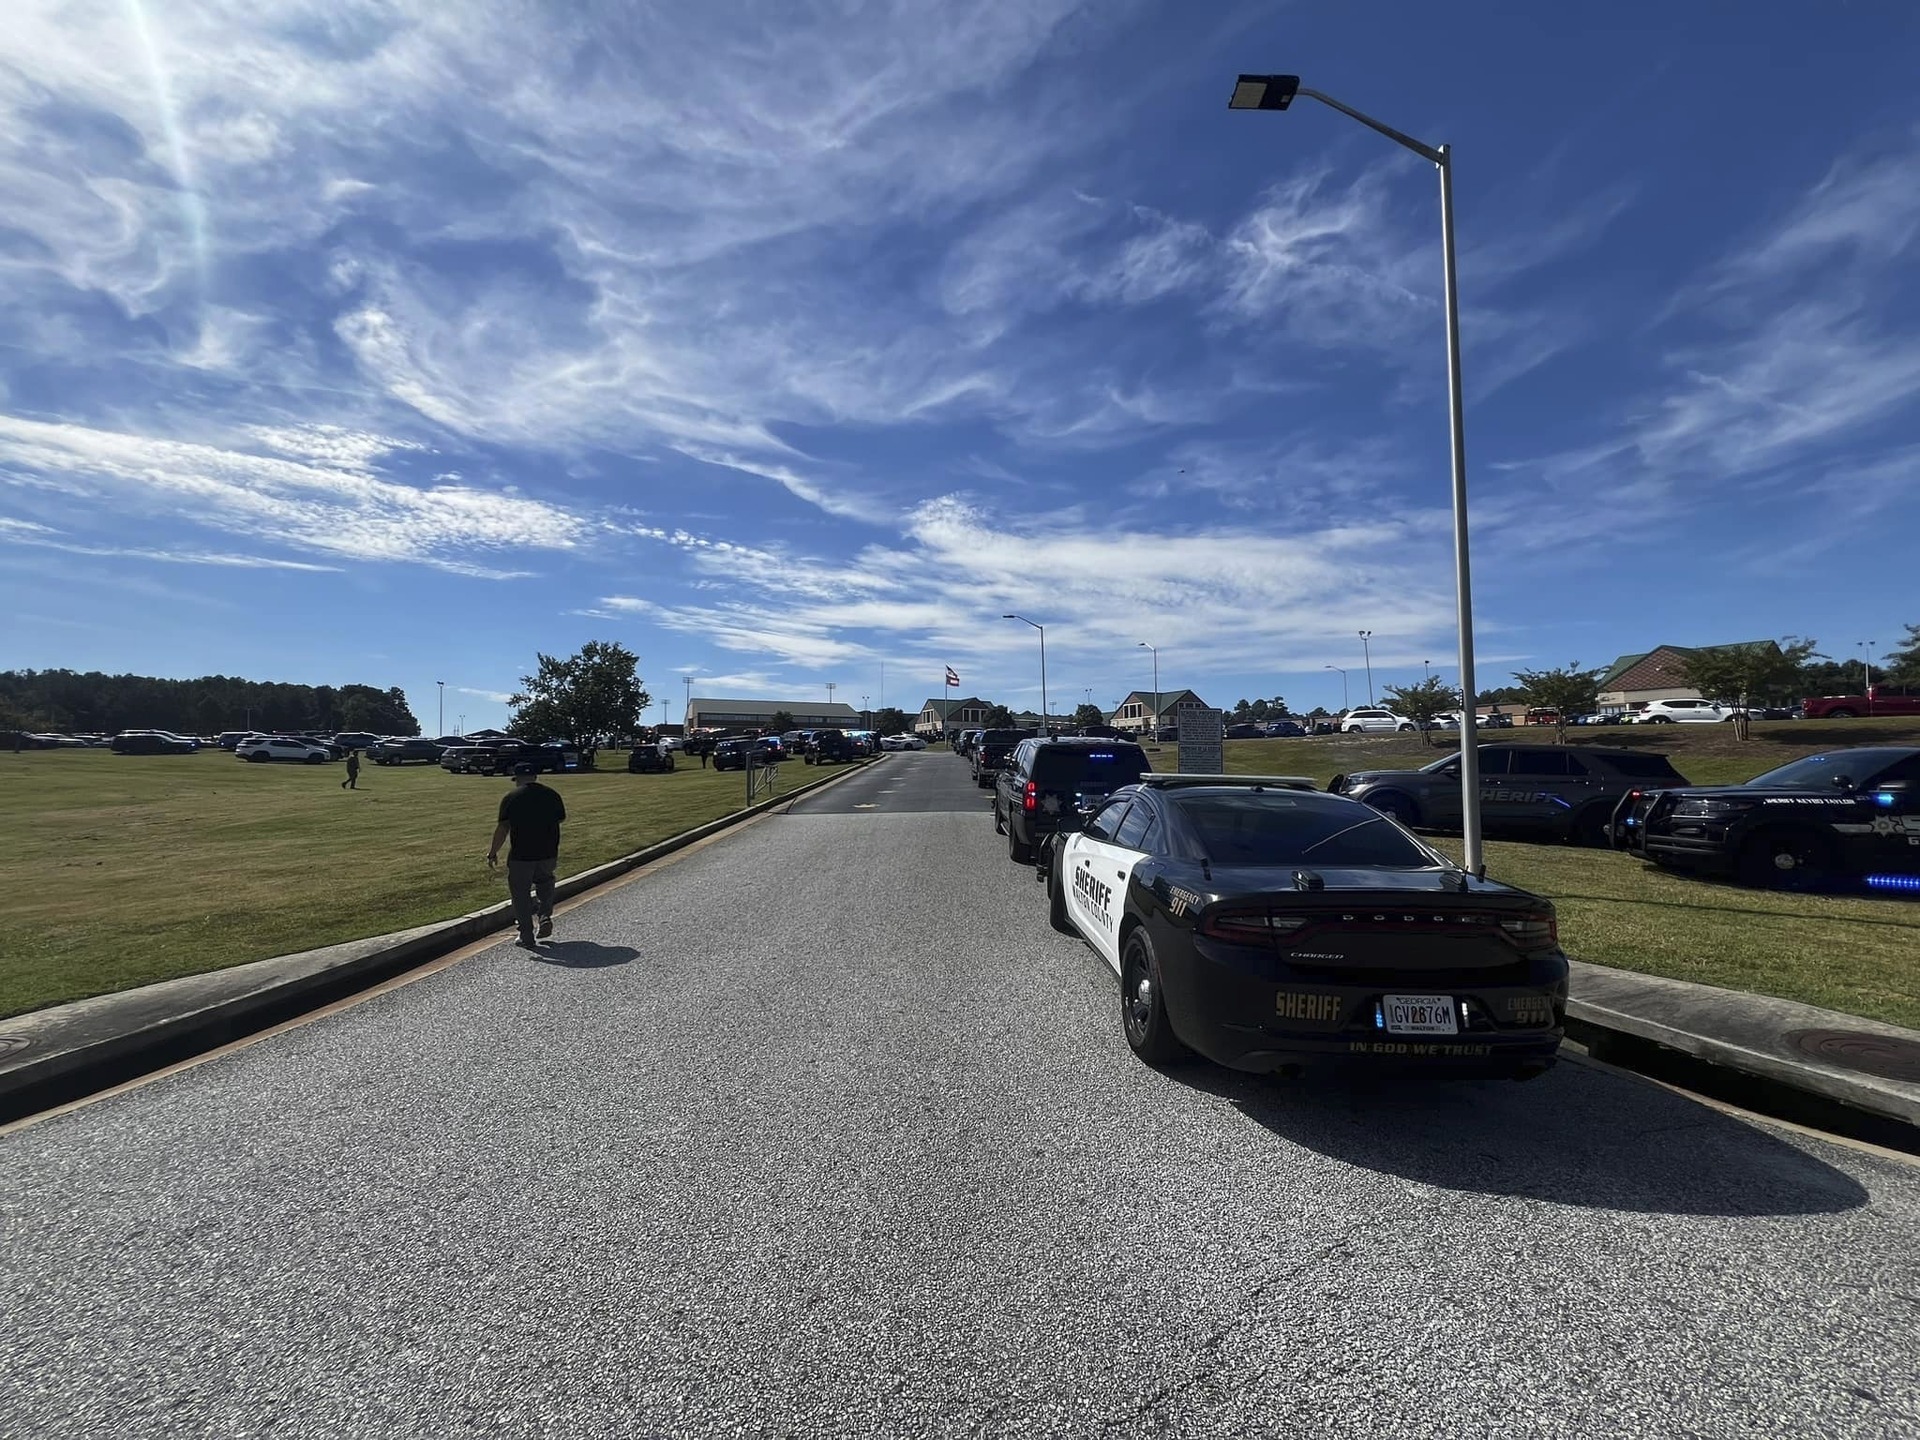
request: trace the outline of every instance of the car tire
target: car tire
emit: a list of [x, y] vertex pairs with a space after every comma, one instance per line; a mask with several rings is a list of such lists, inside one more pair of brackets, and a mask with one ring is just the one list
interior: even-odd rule
[[1737, 876], [1743, 884], [1756, 888], [1819, 889], [1833, 881], [1837, 867], [1837, 850], [1830, 839], [1817, 831], [1784, 827], [1759, 832], [1742, 843], [1737, 859]]
[[1032, 850], [1030, 845], [1021, 841], [1010, 819], [1006, 829], [1009, 860], [1016, 865], [1032, 865]]
[[1136, 927], [1128, 936], [1122, 950], [1121, 983], [1121, 1009], [1124, 1034], [1135, 1055], [1151, 1067], [1164, 1068], [1192, 1060], [1193, 1053], [1172, 1030], [1161, 991], [1161, 973], [1150, 941], [1143, 927]]
[[1846, 708], [1840, 708], [1828, 711], [1825, 718], [1840, 719], [1847, 719], [1856, 718], [1856, 711]]
[[1046, 873], [1050, 924], [1057, 932], [1076, 937], [1078, 932], [1070, 920], [1066, 906], [1063, 855], [1056, 840]]
[[267, 763], [271, 758], [267, 755], [260, 752], [256, 752], [246, 757], [249, 763]]
[[328, 757], [316, 754], [310, 754], [305, 757], [305, 763], [312, 764], [318, 764], [325, 763]]
[[1366, 803], [1380, 813], [1402, 825], [1410, 828], [1419, 823], [1419, 810], [1410, 798], [1398, 792], [1388, 791], [1375, 796], [1367, 797]]
[[1612, 807], [1601, 801], [1591, 805], [1572, 816], [1567, 827], [1565, 839], [1568, 844], [1590, 848], [1610, 848], [1611, 840]]
[[1656, 724], [1671, 724], [1676, 723], [1673, 717], [1669, 716], [1650, 716], [1639, 723]]
[[1413, 732], [1416, 728], [1412, 723], [1403, 723], [1397, 727], [1398, 731], [1405, 733]]

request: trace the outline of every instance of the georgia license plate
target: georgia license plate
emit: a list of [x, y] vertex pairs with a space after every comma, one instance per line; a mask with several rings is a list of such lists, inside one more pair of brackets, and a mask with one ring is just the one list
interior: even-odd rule
[[1383, 1004], [1386, 1032], [1393, 1034], [1432, 1034], [1453, 1035], [1458, 1033], [1453, 1000], [1451, 996], [1429, 995], [1385, 995]]

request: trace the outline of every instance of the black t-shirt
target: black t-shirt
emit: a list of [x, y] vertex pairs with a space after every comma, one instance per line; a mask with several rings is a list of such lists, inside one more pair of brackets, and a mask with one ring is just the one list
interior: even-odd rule
[[557, 859], [560, 839], [560, 826], [565, 818], [565, 806], [558, 793], [536, 781], [522, 786], [516, 785], [500, 802], [498, 821], [508, 825], [511, 845], [509, 856], [510, 862]]

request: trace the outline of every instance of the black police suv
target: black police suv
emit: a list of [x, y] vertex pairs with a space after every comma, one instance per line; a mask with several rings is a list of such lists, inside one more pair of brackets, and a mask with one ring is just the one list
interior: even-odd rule
[[977, 732], [970, 754], [972, 778], [979, 788], [989, 788], [993, 785], [995, 772], [1003, 765], [1008, 755], [1021, 741], [1036, 737], [1036, 731], [1029, 729], [989, 729]]
[[1050, 838], [1046, 869], [1052, 925], [1086, 940], [1119, 976], [1119, 1010], [1125, 1038], [1142, 1061], [1161, 1066], [1199, 1055], [1235, 1069], [1268, 1073], [1333, 1062], [1528, 1079], [1549, 1068], [1562, 1041], [1569, 969], [1550, 901], [1506, 885], [1473, 877], [1379, 812], [1346, 797], [1310, 791], [1288, 777], [1154, 775], [1117, 791], [1083, 828]]
[[1041, 839], [1057, 830], [1076, 828], [1115, 788], [1135, 782], [1152, 770], [1150, 760], [1136, 743], [1100, 738], [1027, 739], [1017, 744], [995, 776], [993, 803], [996, 833], [1007, 834], [1010, 860], [1019, 864], [1031, 864]]
[[674, 752], [655, 743], [636, 743], [629, 752], [627, 766], [628, 773], [671, 773], [676, 767]]
[[1665, 868], [1728, 875], [1749, 886], [1815, 889], [1863, 887], [1875, 892], [1920, 894], [1920, 747], [1861, 746], [1803, 757], [1735, 786], [1656, 789], [1623, 798], [1614, 818], [1615, 845]]
[[820, 729], [811, 732], [803, 754], [804, 763], [811, 765], [823, 765], [831, 763], [850, 763], [858, 758], [857, 749], [851, 737], [840, 729]]
[[[1606, 847], [1615, 808], [1627, 793], [1688, 783], [1663, 754], [1595, 747], [1501, 743], [1477, 747], [1481, 814], [1485, 834], [1496, 837], [1555, 840]], [[1462, 823], [1458, 751], [1415, 771], [1370, 770], [1335, 776], [1327, 788], [1363, 801], [1408, 827], [1458, 830]]]

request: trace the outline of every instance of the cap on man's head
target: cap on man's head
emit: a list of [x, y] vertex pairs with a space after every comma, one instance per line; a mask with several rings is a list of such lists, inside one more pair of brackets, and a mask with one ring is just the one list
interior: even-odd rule
[[521, 762], [514, 765], [512, 769], [512, 775], [516, 777], [530, 777], [538, 774], [538, 767], [530, 762]]

